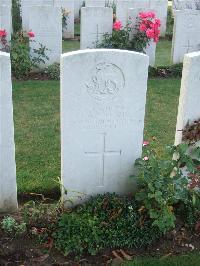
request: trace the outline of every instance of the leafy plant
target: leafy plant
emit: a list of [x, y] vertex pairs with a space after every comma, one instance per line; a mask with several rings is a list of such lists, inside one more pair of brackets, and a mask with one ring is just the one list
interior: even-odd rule
[[15, 219], [13, 217], [7, 216], [9, 217], [6, 217], [2, 220], [1, 225], [2, 229], [7, 233], [10, 234], [14, 234], [15, 236], [20, 235], [25, 233], [27, 228], [26, 227], [26, 223], [22, 222], [23, 223], [17, 223]]
[[21, 31], [22, 27], [22, 21], [20, 13], [21, 5], [21, 4], [20, 0], [12, 0], [12, 20], [13, 32], [15, 33], [19, 31]]
[[94, 198], [76, 210], [71, 210], [73, 211], [62, 215], [54, 234], [53, 234], [55, 246], [65, 254], [74, 253], [77, 255], [87, 252], [90, 254], [95, 254], [105, 248], [129, 248], [146, 246], [151, 243], [160, 236], [160, 234], [157, 229], [151, 226], [151, 222], [146, 215], [146, 213], [141, 213], [137, 204], [133, 198], [120, 197], [113, 194], [108, 194], [104, 195], [100, 195]]
[[31, 55], [31, 49], [29, 45], [29, 41], [35, 41], [31, 39], [29, 39], [34, 37], [34, 33], [30, 32], [27, 33], [23, 32], [17, 32], [17, 33], [13, 35], [11, 42], [10, 50], [11, 58], [11, 63], [13, 75], [17, 78], [22, 78], [27, 77], [33, 68], [39, 68], [40, 63], [45, 63], [48, 59], [47, 55], [46, 57], [46, 52], [48, 49], [41, 44], [39, 44], [39, 48], [37, 49], [33, 49], [34, 55]]
[[145, 50], [150, 43], [150, 41], [158, 42], [160, 33], [160, 20], [156, 18], [154, 12], [142, 12], [138, 14], [136, 22], [130, 19], [127, 25], [123, 28], [120, 21], [115, 21], [113, 25], [113, 30], [112, 34], [107, 34], [103, 35], [103, 39], [101, 43], [97, 42], [96, 47], [101, 48], [120, 49], [124, 49], [136, 51], [141, 52], [145, 52]]
[[[198, 191], [190, 189], [190, 177], [187, 173], [193, 174], [197, 174], [198, 172], [197, 166], [200, 162], [193, 161], [192, 155], [187, 153], [189, 146], [186, 144], [181, 144], [176, 147], [172, 147], [168, 149], [170, 155], [172, 159], [170, 160], [163, 160], [159, 159], [155, 152], [149, 149], [145, 150], [145, 157], [137, 160], [136, 165], [138, 168], [137, 182], [138, 180], [139, 191], [136, 195], [136, 198], [148, 213], [153, 222], [153, 226], [159, 227], [160, 232], [165, 233], [175, 227], [176, 216], [175, 213], [175, 205], [182, 203], [183, 205], [194, 204], [199, 195]], [[193, 152], [197, 152], [196, 148]]]
[[59, 80], [60, 78], [60, 65], [59, 63], [55, 63], [45, 68], [45, 71], [44, 71], [51, 80]]
[[0, 51], [7, 52], [9, 51], [9, 46], [7, 40], [7, 33], [5, 29], [0, 29]]

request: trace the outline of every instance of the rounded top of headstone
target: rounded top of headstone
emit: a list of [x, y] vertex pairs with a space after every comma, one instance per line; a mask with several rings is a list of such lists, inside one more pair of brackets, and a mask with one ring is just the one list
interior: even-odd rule
[[149, 57], [146, 55], [145, 54], [133, 51], [126, 50], [114, 49], [83, 49], [85, 50], [81, 50], [65, 53], [61, 55], [61, 59], [69, 58], [69, 57], [77, 55], [88, 54], [98, 54], [103, 53], [112, 55], [113, 54], [124, 54], [131, 55], [137, 57], [143, 58], [145, 60], [149, 60]]

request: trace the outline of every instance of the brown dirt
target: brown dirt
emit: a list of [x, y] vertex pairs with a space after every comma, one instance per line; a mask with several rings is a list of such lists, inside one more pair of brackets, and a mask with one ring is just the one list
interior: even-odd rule
[[[90, 256], [86, 255], [78, 260], [73, 257], [65, 257], [53, 248], [49, 250], [39, 244], [31, 235], [26, 235], [16, 238], [13, 237], [0, 230], [0, 265], [31, 265], [43, 266], [50, 265], [110, 265], [114, 262], [118, 262], [139, 256], [167, 256], [171, 256], [197, 250], [200, 250], [200, 234], [194, 233], [192, 234], [184, 228], [180, 226], [180, 228], [173, 231], [152, 245], [145, 248], [147, 249], [133, 250], [106, 250], [96, 256]], [[22, 220], [20, 213], [13, 216], [18, 221]], [[0, 223], [3, 217], [4, 216], [0, 216]]]

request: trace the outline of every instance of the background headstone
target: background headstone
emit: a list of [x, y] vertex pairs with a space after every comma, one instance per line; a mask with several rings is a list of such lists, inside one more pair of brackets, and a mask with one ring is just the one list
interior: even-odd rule
[[182, 10], [180, 11], [176, 11], [174, 12], [175, 16], [174, 28], [173, 32], [172, 51], [172, 59], [173, 63], [179, 63], [183, 61], [184, 54], [191, 52], [198, 51], [200, 50], [200, 11], [188, 10]]
[[[150, 12], [150, 11], [155, 13], [155, 11], [150, 9], [138, 8], [130, 8], [128, 11], [128, 16], [131, 22], [132, 20], [133, 24], [132, 26], [131, 24], [132, 30], [132, 32], [130, 34], [130, 38], [132, 38], [132, 37], [135, 32], [135, 28], [134, 26], [137, 21], [138, 14], [141, 12]], [[153, 66], [155, 65], [156, 47], [156, 43], [152, 41], [147, 45], [147, 49], [146, 47], [145, 52], [149, 57], [149, 63], [152, 67]]]
[[5, 6], [9, 7], [9, 11], [7, 11], [5, 10], [6, 13], [9, 18], [6, 18], [6, 21], [9, 21], [10, 27], [10, 29], [8, 31], [8, 40], [12, 39], [11, 38], [12, 28], [12, 0], [0, 0], [0, 8], [2, 5], [2, 9], [4, 5]]
[[143, 134], [148, 72], [148, 58], [146, 55], [130, 51], [106, 49], [92, 49], [64, 54], [61, 58], [61, 115], [62, 183], [68, 192], [67, 196], [63, 194], [64, 200], [71, 199], [74, 204], [78, 203], [92, 195], [108, 192], [114, 192], [122, 194], [133, 192], [134, 188], [134, 180], [129, 177], [134, 173], [134, 161], [141, 156], [142, 152]]
[[[38, 49], [40, 43], [44, 46], [48, 49], [49, 49], [46, 53], [46, 54], [49, 58], [45, 65], [50, 65], [56, 62], [60, 62], [60, 56], [62, 52], [62, 19], [61, 10], [59, 7], [45, 6], [36, 6], [31, 8], [29, 20], [29, 27], [35, 34], [34, 42], [30, 41], [30, 46], [33, 54], [34, 56], [33, 49]], [[43, 63], [40, 67], [44, 67]]]
[[85, 0], [85, 7], [105, 7], [105, 0]]
[[[64, 22], [63, 25], [63, 38], [74, 38], [74, 1], [76, 0], [54, 0], [54, 6], [56, 7], [60, 7], [62, 10], [62, 12], [65, 13], [66, 24], [66, 26]], [[62, 15], [63, 16], [64, 14], [62, 14]]]
[[156, 15], [161, 21], [161, 26], [160, 31], [161, 29], [161, 35], [164, 36], [166, 32], [167, 15], [168, 1], [166, 0], [118, 0], [117, 2], [116, 15], [117, 19], [121, 21], [123, 26], [126, 26], [128, 21], [129, 15], [128, 17], [129, 12], [128, 10], [133, 8], [136, 9], [140, 9], [142, 13], [146, 11], [144, 10], [154, 10], [154, 11]]
[[173, 10], [181, 10], [188, 9], [199, 10], [200, 8], [200, 0], [173, 0], [172, 4]]
[[18, 206], [17, 201], [16, 171], [15, 156], [14, 131], [13, 114], [12, 94], [11, 71], [10, 58], [9, 54], [0, 52], [0, 212], [12, 212], [17, 211]]
[[168, 3], [168, 0], [150, 0], [150, 9], [154, 10], [157, 17], [158, 18], [159, 18], [161, 22], [160, 33], [161, 31], [161, 36], [164, 36], [166, 32], [167, 20]]
[[106, 7], [83, 7], [81, 10], [81, 30], [80, 47], [81, 49], [94, 48], [96, 47], [97, 42], [101, 42], [103, 35], [103, 34], [107, 33], [111, 34], [112, 33], [113, 21], [113, 12], [112, 8]]
[[21, 0], [22, 19], [22, 27], [24, 31], [28, 31], [32, 29], [29, 28], [29, 18], [32, 7], [37, 6], [47, 6], [45, 5], [53, 6], [54, 2], [54, 0]]
[[177, 122], [176, 128], [175, 145], [181, 144], [182, 140], [182, 131], [185, 127], [188, 122], [192, 123], [196, 120], [200, 119], [200, 104], [199, 106], [200, 100], [200, 52], [193, 52], [195, 53], [186, 54], [184, 58], [183, 71], [180, 94], [179, 103]]
[[[4, 5], [0, 5], [0, 29], [5, 30], [6, 30], [7, 34], [6, 40], [9, 42], [11, 39], [11, 27], [12, 29], [11, 22], [11, 8], [8, 6]], [[1, 49], [1, 45], [0, 47]]]

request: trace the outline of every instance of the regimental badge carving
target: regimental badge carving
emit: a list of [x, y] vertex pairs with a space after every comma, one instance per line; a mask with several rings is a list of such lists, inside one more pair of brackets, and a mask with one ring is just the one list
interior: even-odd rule
[[92, 77], [90, 83], [86, 83], [86, 86], [88, 94], [93, 98], [97, 100], [111, 100], [116, 97], [119, 93], [124, 88], [125, 84], [125, 80], [124, 75], [121, 69], [117, 66], [115, 64], [102, 62], [104, 63], [98, 63], [94, 70], [94, 73], [92, 73]]

